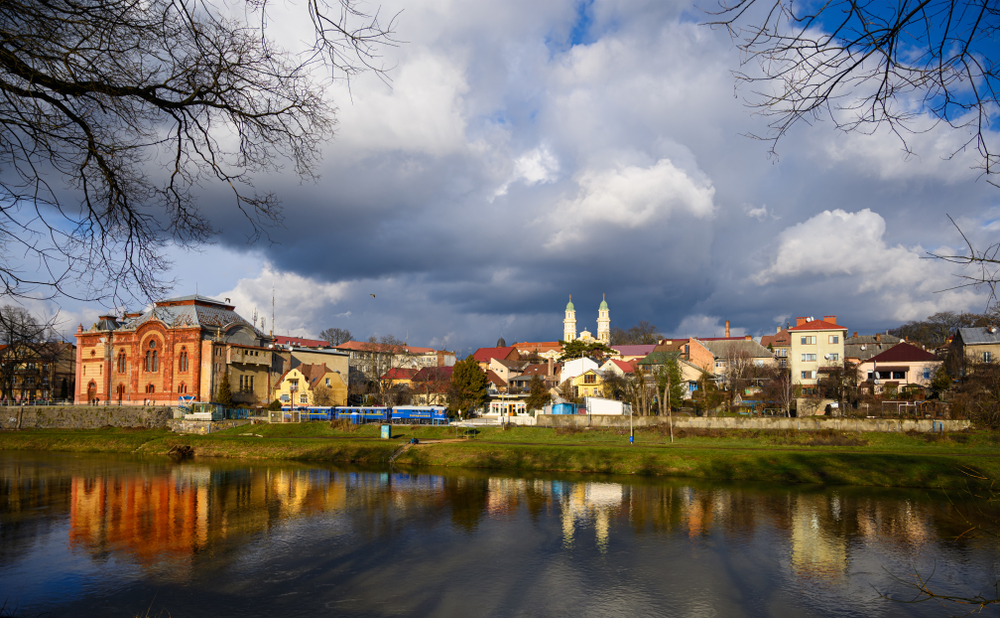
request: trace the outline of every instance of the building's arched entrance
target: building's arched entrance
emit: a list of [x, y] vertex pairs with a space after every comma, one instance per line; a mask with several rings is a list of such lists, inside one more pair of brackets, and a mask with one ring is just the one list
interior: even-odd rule
[[87, 395], [88, 403], [92, 403], [95, 399], [97, 395], [96, 383], [92, 380], [88, 385], [87, 391]]

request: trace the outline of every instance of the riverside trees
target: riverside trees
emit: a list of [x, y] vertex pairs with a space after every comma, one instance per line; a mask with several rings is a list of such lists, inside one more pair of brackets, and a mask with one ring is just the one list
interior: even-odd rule
[[487, 397], [487, 377], [474, 357], [470, 356], [455, 364], [448, 396], [448, 410], [453, 413], [463, 412], [467, 415], [485, 405]]
[[275, 44], [268, 35], [270, 0], [255, 0], [228, 6], [201, 0], [52, 0], [13, 0], [0, 3], [0, 237], [6, 248], [0, 259], [0, 294], [50, 296], [65, 294], [85, 298], [158, 297], [170, 284], [162, 278], [169, 266], [162, 253], [169, 243], [192, 244], [207, 240], [215, 231], [198, 198], [199, 186], [213, 184], [229, 189], [233, 211], [241, 213], [252, 229], [251, 240], [282, 219], [278, 196], [253, 190], [252, 174], [281, 168], [287, 160], [301, 177], [312, 177], [321, 147], [335, 125], [334, 109], [322, 84], [312, 79], [313, 68], [324, 64], [337, 78], [368, 69], [380, 71], [377, 52], [381, 45], [392, 44], [392, 24], [361, 13], [355, 0], [305, 0], [299, 14], [313, 32], [310, 53], [294, 55]]

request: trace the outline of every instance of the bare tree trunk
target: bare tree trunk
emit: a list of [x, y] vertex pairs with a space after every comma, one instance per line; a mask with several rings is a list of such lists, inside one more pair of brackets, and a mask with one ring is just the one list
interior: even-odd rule
[[670, 442], [673, 443], [674, 439], [672, 417], [672, 408], [670, 398], [669, 400], [671, 383], [669, 375], [664, 390], [662, 401], [667, 401], [667, 409], [669, 422], [670, 436]]

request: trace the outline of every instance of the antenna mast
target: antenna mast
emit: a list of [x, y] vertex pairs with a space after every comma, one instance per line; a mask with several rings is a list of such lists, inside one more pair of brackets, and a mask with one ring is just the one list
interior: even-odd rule
[[274, 284], [272, 281], [272, 314], [271, 329], [270, 334], [272, 338], [274, 336], [275, 304], [274, 288]]

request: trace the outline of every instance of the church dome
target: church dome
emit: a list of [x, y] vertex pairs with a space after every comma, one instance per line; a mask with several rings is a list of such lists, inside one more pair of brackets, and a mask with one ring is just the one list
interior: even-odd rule
[[608, 305], [605, 299], [602, 297], [602, 301], [599, 307], [599, 310], [604, 311], [608, 310]]
[[573, 303], [572, 302], [572, 298], [570, 294], [569, 300], [570, 299], [566, 307], [566, 311], [575, 311], [575, 308]]
[[507, 345], [503, 337], [501, 336], [498, 340], [496, 346], [496, 347], [501, 348], [507, 347]]

